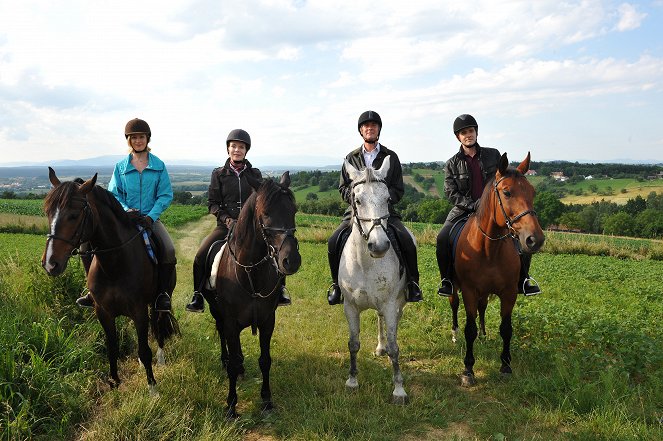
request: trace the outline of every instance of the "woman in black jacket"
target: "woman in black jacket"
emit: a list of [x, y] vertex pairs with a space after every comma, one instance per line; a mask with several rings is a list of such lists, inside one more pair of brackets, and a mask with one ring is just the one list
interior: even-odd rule
[[[246, 159], [246, 155], [250, 149], [251, 143], [250, 135], [242, 129], [235, 129], [230, 132], [226, 141], [228, 156], [225, 165], [213, 170], [208, 191], [208, 207], [209, 213], [217, 217], [217, 226], [202, 242], [196, 254], [193, 265], [194, 292], [191, 302], [187, 304], [186, 310], [193, 312], [204, 312], [204, 299], [200, 291], [206, 275], [205, 261], [208, 251], [213, 243], [220, 240], [225, 241], [232, 225], [237, 219], [243, 205], [251, 193], [262, 182], [262, 176], [260, 170], [252, 167], [251, 163]], [[282, 292], [279, 304], [290, 304], [290, 299]]]

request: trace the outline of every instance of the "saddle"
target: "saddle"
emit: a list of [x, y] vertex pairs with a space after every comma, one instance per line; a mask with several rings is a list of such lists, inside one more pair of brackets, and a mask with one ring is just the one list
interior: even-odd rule
[[455, 261], [456, 253], [456, 249], [459, 237], [469, 218], [469, 214], [455, 221], [449, 233], [449, 244], [452, 258], [451, 261], [452, 268]]
[[216, 282], [216, 270], [219, 266], [219, 262], [223, 252], [227, 240], [218, 240], [213, 242], [207, 253], [205, 261], [205, 275], [203, 279], [203, 288], [207, 290], [214, 290]]

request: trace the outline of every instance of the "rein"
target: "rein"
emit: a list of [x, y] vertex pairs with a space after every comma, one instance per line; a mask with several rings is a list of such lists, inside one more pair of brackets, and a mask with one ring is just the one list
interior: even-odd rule
[[48, 240], [60, 240], [74, 247], [70, 254], [72, 256], [78, 255], [83, 256], [87, 256], [106, 253], [118, 250], [124, 247], [140, 235], [141, 235], [144, 229], [141, 229], [134, 235], [124, 242], [117, 246], [104, 249], [94, 249], [87, 251], [80, 251], [80, 244], [89, 241], [83, 238], [84, 233], [91, 218], [91, 210], [87, 198], [82, 198], [83, 206], [81, 210], [83, 217], [81, 221], [79, 222], [73, 235], [70, 239], [64, 238], [50, 233], [46, 235]]
[[[256, 263], [252, 264], [241, 264], [230, 244], [230, 237], [233, 231], [229, 232], [228, 248], [235, 264], [235, 272], [238, 283], [240, 279], [237, 270], [238, 266], [242, 268], [246, 274], [249, 281], [250, 291], [242, 287], [246, 291], [254, 298], [267, 298], [274, 293], [277, 287], [281, 284], [281, 280], [285, 277], [278, 267], [277, 257], [287, 237], [295, 237], [296, 228], [266, 227], [261, 220], [259, 223], [263, 240], [267, 247], [267, 253], [263, 258]], [[251, 275], [252, 270], [268, 260], [270, 260], [278, 275], [279, 276], [275, 285], [270, 292], [266, 294], [262, 294], [256, 290]], [[277, 249], [269, 242], [266, 232], [271, 233], [277, 233], [285, 234]]]
[[[366, 241], [368, 241], [370, 234], [376, 226], [380, 226], [386, 234], [387, 230], [382, 221], [387, 219], [391, 216], [389, 214], [382, 216], [378, 218], [361, 218], [357, 213], [357, 207], [354, 196], [354, 191], [352, 194], [352, 208], [353, 216], [355, 220], [362, 238]], [[371, 226], [368, 232], [364, 232], [361, 222], [371, 222]], [[353, 190], [355, 186], [368, 182], [364, 179], [353, 183], [351, 187]], [[378, 182], [387, 185], [383, 178], [372, 182]]]
[[510, 237], [514, 239], [516, 238], [515, 230], [513, 226], [516, 222], [528, 214], [532, 215], [536, 217], [536, 212], [533, 210], [526, 210], [517, 215], [513, 218], [509, 217], [506, 212], [503, 205], [498, 188], [497, 188], [499, 183], [506, 179], [506, 175], [494, 183], [493, 188], [497, 198], [500, 208], [505, 219], [507, 229], [507, 233], [501, 236], [494, 238], [487, 234], [481, 227], [477, 222], [478, 228], [484, 236], [490, 240], [495, 241], [501, 240], [505, 238]]

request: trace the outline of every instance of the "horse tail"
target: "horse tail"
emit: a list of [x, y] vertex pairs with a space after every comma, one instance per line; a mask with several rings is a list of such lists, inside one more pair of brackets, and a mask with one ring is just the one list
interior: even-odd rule
[[179, 325], [174, 315], [170, 312], [159, 312], [155, 310], [153, 305], [150, 306], [150, 328], [153, 336], [161, 344], [175, 335], [180, 335]]

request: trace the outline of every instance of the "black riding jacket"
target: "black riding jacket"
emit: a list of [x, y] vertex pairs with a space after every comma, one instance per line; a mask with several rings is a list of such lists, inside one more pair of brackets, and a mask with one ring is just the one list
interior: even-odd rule
[[262, 176], [260, 170], [252, 167], [249, 161], [245, 161], [246, 167], [240, 172], [239, 176], [233, 171], [230, 165], [230, 159], [227, 159], [225, 165], [217, 168], [213, 170], [208, 191], [208, 211], [217, 217], [217, 226], [225, 225], [225, 221], [229, 217], [236, 220], [238, 218], [241, 208], [251, 193], [262, 181]]
[[[458, 152], [447, 161], [444, 168], [445, 174], [444, 191], [447, 198], [454, 206], [449, 213], [445, 222], [452, 222], [469, 213], [475, 211], [475, 202], [472, 198], [472, 183], [471, 172], [465, 159], [465, 154], [461, 145]], [[498, 167], [501, 155], [497, 149], [486, 147], [480, 147], [477, 142], [476, 148], [483, 177], [484, 184], [495, 175]]]
[[[374, 160], [372, 165], [374, 169], [379, 169], [387, 156], [390, 156], [390, 167], [385, 178], [390, 196], [389, 212], [391, 216], [400, 217], [399, 213], [395, 210], [394, 205], [399, 202], [404, 193], [404, 187], [401, 163], [396, 153], [380, 143], [380, 150]], [[352, 183], [344, 167], [342, 167], [339, 183], [339, 192], [346, 203], [351, 204], [351, 187]], [[366, 165], [361, 146], [348, 154], [345, 159], [352, 165], [359, 170], [365, 169]], [[350, 208], [345, 213], [349, 213]]]

